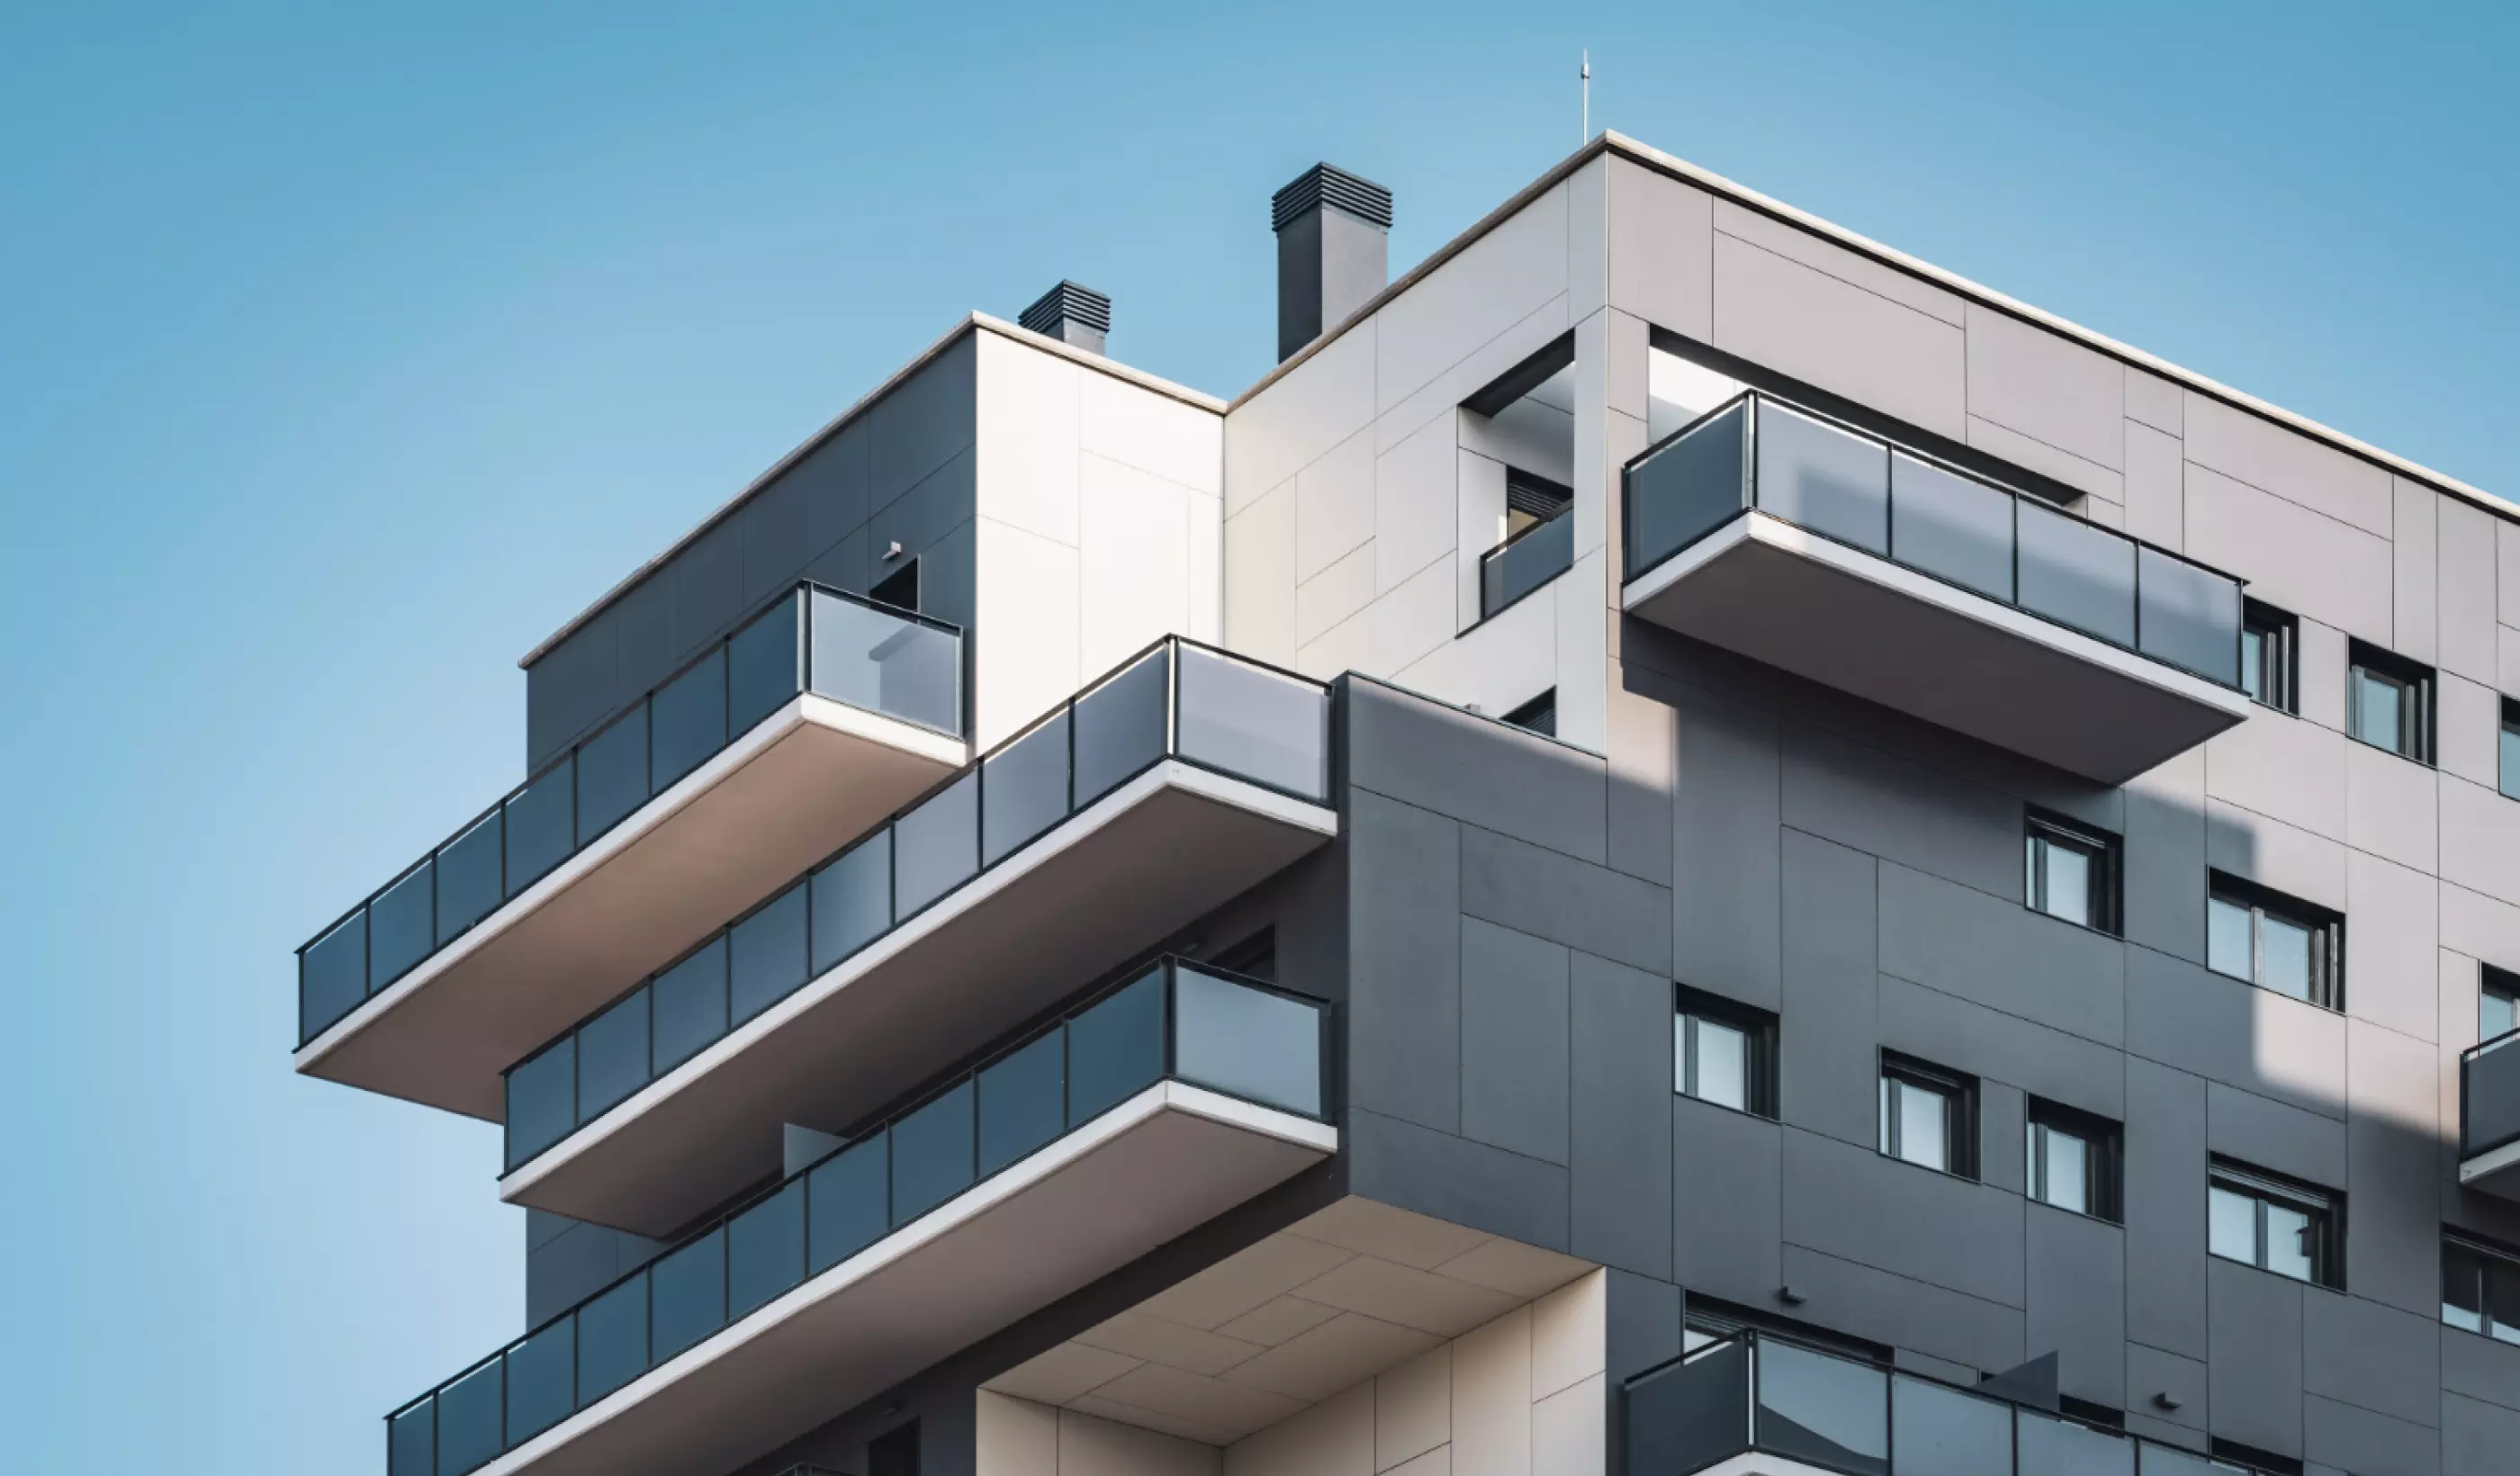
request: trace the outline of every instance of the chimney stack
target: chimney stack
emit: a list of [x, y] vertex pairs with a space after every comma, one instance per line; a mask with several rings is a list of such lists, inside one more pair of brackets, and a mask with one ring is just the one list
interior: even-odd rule
[[1279, 246], [1279, 358], [1282, 363], [1372, 299], [1387, 283], [1387, 234], [1393, 218], [1391, 191], [1324, 162], [1304, 172], [1273, 197], [1273, 224]]
[[1018, 326], [1098, 355], [1103, 353], [1110, 321], [1110, 297], [1064, 279], [1019, 314]]

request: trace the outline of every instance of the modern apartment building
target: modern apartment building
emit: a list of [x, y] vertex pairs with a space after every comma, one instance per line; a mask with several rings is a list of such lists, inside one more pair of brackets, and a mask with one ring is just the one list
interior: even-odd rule
[[1109, 299], [1063, 283], [1013, 324], [974, 314], [528, 655], [524, 783], [305, 945], [298, 1071], [505, 1125], [496, 1193], [529, 1212], [517, 1336], [382, 1416], [386, 1476], [2200, 1476], [2207, 1472], [2472, 1476], [2520, 1468], [2520, 509], [1610, 135], [1392, 281], [1388, 191], [1326, 165], [1277, 192], [1279, 367], [1225, 401], [1108, 358]]

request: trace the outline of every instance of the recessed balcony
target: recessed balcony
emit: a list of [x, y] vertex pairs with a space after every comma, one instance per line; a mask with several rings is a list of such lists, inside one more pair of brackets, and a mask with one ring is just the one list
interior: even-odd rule
[[2520, 1032], [2509, 1032], [2463, 1052], [2460, 1058], [2460, 1184], [2507, 1199], [2520, 1200]]
[[491, 1120], [501, 1117], [501, 1069], [637, 977], [964, 763], [961, 634], [952, 627], [820, 587], [802, 585], [495, 805], [299, 950], [299, 1071]]
[[1091, 687], [512, 1068], [506, 1078], [507, 1200], [650, 1234], [664, 1234], [780, 1167], [783, 1123], [839, 1131], [930, 1072], [1147, 952], [1333, 837], [1328, 689], [1182, 641], [1165, 641]]
[[1742, 394], [1652, 447], [1624, 470], [1625, 609], [1636, 616], [2106, 783], [2121, 783], [2238, 723], [2250, 710], [2239, 682], [2240, 581], [1821, 414], [1755, 391]]
[[470, 1472], [657, 1476], [736, 1468], [943, 1358], [1106, 1275], [1331, 1154], [1337, 1145], [1328, 1097], [1327, 1005], [1168, 959], [934, 1091], [922, 1092], [845, 1145], [387, 1417], [388, 1476], [467, 1476]]

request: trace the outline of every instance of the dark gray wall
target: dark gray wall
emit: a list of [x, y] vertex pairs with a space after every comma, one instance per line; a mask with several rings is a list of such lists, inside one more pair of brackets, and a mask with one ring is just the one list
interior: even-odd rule
[[624, 593], [528, 668], [527, 767], [537, 767], [660, 683], [776, 592], [804, 576], [857, 594], [887, 571], [881, 557], [892, 541], [903, 543], [906, 558], [933, 553], [922, 572], [924, 612], [968, 628], [972, 613], [971, 567], [976, 384], [975, 350], [968, 335], [857, 416], [716, 526]]

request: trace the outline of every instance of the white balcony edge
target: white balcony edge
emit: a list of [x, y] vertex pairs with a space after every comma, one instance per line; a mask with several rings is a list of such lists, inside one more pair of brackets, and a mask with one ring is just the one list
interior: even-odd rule
[[1750, 1451], [1728, 1458], [1699, 1472], [1694, 1476], [1835, 1476], [1826, 1469], [1766, 1452]]
[[499, 1181], [502, 1201], [512, 1202], [608, 1139], [635, 1126], [645, 1115], [909, 948], [933, 934], [1169, 786], [1328, 836], [1337, 834], [1336, 811], [1169, 757], [1015, 850], [1005, 860], [804, 985], [603, 1113]]
[[460, 937], [424, 960], [385, 990], [370, 997], [292, 1054], [292, 1068], [303, 1073], [414, 995], [615, 858], [796, 731], [811, 725], [883, 744], [959, 769], [968, 763], [968, 748], [961, 739], [807, 692], [778, 709], [517, 896], [506, 901]]
[[2248, 696], [2151, 657], [2140, 655], [1857, 549], [1808, 532], [1757, 510], [1749, 510], [1622, 588], [1621, 609], [1631, 612], [1743, 543], [1755, 541], [1967, 618], [2241, 720], [2248, 716], [2252, 705]]
[[507, 1476], [527, 1467], [814, 1306], [984, 1214], [1166, 1111], [1184, 1112], [1328, 1155], [1336, 1151], [1338, 1137], [1335, 1127], [1168, 1079], [1159, 1082], [1013, 1165], [728, 1325], [475, 1471], [475, 1476]]
[[2459, 1183], [2464, 1185], [2498, 1174], [2520, 1164], [2520, 1141], [2516, 1141], [2482, 1154], [2462, 1159], [2459, 1168]]

